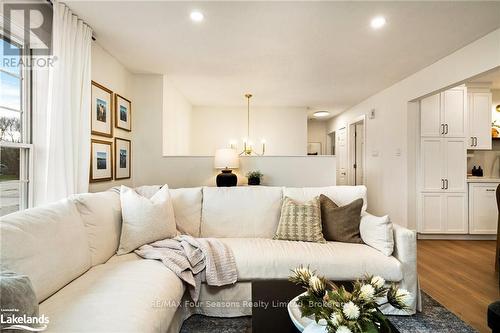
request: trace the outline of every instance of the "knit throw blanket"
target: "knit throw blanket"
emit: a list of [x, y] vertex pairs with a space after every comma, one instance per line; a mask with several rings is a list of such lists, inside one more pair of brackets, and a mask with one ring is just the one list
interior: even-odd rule
[[227, 246], [217, 239], [211, 238], [196, 238], [186, 235], [180, 235], [172, 239], [167, 239], [154, 242], [150, 244], [142, 246], [134, 252], [143, 258], [148, 259], [160, 260], [164, 265], [175, 273], [188, 287], [192, 300], [198, 302], [201, 283], [205, 281], [209, 286], [219, 286], [233, 284], [237, 281], [237, 272], [234, 257], [232, 252]]

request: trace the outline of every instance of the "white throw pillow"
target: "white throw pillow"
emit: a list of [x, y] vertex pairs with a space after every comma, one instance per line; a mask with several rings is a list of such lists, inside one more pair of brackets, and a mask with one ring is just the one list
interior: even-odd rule
[[138, 194], [134, 189], [121, 185], [120, 196], [122, 211], [122, 227], [119, 248], [117, 254], [120, 255], [128, 253], [145, 244], [153, 242], [158, 240], [170, 238], [176, 236], [176, 228], [174, 212], [169, 190], [166, 184], [149, 199]]
[[393, 253], [394, 245], [393, 226], [388, 216], [378, 217], [367, 213], [362, 215], [360, 226], [360, 234], [364, 243], [378, 250], [388, 257]]

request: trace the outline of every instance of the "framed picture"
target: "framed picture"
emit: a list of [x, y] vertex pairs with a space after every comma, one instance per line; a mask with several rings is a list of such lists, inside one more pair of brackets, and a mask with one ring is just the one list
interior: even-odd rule
[[307, 155], [321, 155], [322, 153], [322, 146], [321, 142], [308, 142], [307, 149]]
[[92, 80], [91, 94], [92, 98], [91, 105], [91, 134], [109, 137], [113, 137], [112, 114], [113, 107], [112, 102], [113, 102], [112, 97], [113, 94], [111, 90], [93, 81]]
[[115, 137], [115, 180], [123, 179], [127, 179], [131, 177], [131, 141], [126, 139], [118, 138]]
[[127, 99], [115, 93], [115, 127], [128, 131], [131, 131], [131, 102]]
[[113, 170], [112, 166], [113, 156], [112, 142], [100, 140], [92, 139], [91, 142], [91, 154], [90, 177], [90, 182], [109, 181], [113, 179]]

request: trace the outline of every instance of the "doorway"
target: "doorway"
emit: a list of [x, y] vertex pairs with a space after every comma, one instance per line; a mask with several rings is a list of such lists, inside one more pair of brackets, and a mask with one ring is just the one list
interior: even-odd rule
[[337, 185], [348, 185], [347, 168], [348, 164], [347, 153], [347, 147], [346, 143], [347, 139], [347, 129], [348, 128], [344, 127], [339, 129], [335, 131], [335, 142], [336, 162], [337, 166], [336, 171], [336, 181]]
[[348, 180], [349, 185], [364, 185], [365, 183], [364, 171], [365, 157], [365, 116], [360, 116], [362, 117], [355, 119], [349, 126], [349, 182]]

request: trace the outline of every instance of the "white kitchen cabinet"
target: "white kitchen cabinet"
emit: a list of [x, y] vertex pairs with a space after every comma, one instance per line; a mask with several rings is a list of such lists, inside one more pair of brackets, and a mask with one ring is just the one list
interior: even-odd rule
[[492, 100], [492, 96], [491, 92], [470, 92], [468, 95], [468, 114], [469, 118], [468, 125], [468, 148], [476, 150], [492, 150], [491, 126], [492, 118], [491, 112]]
[[441, 94], [436, 94], [423, 99], [420, 101], [421, 123], [421, 136], [426, 137], [439, 137], [442, 135], [441, 110]]
[[420, 169], [421, 192], [467, 192], [466, 181], [467, 166], [466, 159], [466, 146], [465, 139], [455, 138], [449, 139], [439, 138], [421, 138]]
[[464, 138], [467, 134], [467, 88], [463, 87], [459, 87], [444, 91], [442, 94], [442, 121], [445, 126], [444, 137]]
[[499, 183], [469, 183], [469, 228], [471, 234], [497, 234], [498, 212], [496, 200], [496, 189]]
[[468, 126], [467, 111], [467, 88], [463, 87], [457, 87], [425, 98], [420, 101], [421, 127], [421, 137], [438, 137], [461, 138], [466, 138]]
[[466, 193], [421, 193], [419, 207], [420, 211], [418, 215], [419, 217], [419, 232], [429, 234], [464, 234], [468, 233], [467, 211], [467, 198]]

